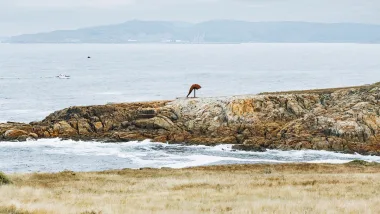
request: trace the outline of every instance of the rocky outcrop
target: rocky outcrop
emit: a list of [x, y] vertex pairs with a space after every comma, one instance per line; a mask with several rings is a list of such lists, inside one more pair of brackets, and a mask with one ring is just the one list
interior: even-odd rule
[[217, 144], [235, 144], [235, 148], [247, 150], [284, 149], [312, 149], [380, 155], [380, 83], [371, 85], [347, 88], [274, 93], [267, 93], [255, 95], [208, 98], [186, 99], [179, 99], [172, 101], [164, 101], [137, 103], [109, 104], [100, 106], [72, 107], [53, 113], [42, 121], [29, 124], [12, 123], [0, 124], [0, 134], [2, 140], [23, 140], [27, 138], [50, 138], [55, 137], [88, 140], [93, 139], [117, 142], [150, 139], [160, 142], [200, 144], [212, 145]]

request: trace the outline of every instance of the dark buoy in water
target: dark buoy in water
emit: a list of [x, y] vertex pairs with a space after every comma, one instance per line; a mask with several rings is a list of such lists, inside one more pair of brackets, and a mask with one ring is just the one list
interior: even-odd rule
[[88, 59], [92, 57], [88, 56], [87, 59], [88, 57]]

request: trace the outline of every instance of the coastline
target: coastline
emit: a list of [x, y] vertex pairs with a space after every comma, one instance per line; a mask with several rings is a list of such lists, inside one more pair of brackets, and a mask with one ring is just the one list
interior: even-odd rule
[[233, 165], [198, 167], [182, 169], [171, 169], [167, 168], [159, 169], [143, 168], [139, 170], [126, 169], [97, 172], [77, 172], [67, 171], [55, 173], [9, 174], [13, 184], [0, 186], [0, 212], [11, 213], [143, 213], [211, 213], [245, 212], [318, 213], [332, 212], [337, 213], [359, 213], [368, 212], [375, 213], [379, 212], [380, 170], [380, 164], [356, 161], [345, 164], [273, 164]]
[[256, 95], [246, 95], [223, 97], [214, 97], [190, 99], [181, 98], [170, 101], [162, 101], [110, 104], [94, 106], [72, 107], [52, 113], [41, 121], [28, 124], [18, 123], [12, 123], [0, 124], [0, 141], [5, 141], [47, 138], [57, 138], [79, 140], [96, 140], [110, 142], [124, 142], [150, 139], [156, 142], [180, 143], [205, 145], [234, 144], [234, 149], [261, 151], [266, 149], [297, 150], [308, 149], [334, 151], [346, 153], [357, 153], [367, 155], [380, 155], [380, 82], [370, 85], [330, 89], [283, 92], [263, 93]]

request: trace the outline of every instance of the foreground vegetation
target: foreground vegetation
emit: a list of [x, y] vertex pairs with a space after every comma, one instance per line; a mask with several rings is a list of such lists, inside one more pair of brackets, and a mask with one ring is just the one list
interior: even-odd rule
[[6, 175], [2, 172], [0, 172], [0, 186], [3, 185], [11, 184], [12, 182], [8, 177], [7, 175]]
[[203, 213], [311, 213], [380, 213], [380, 165], [357, 161], [349, 164], [339, 165], [317, 164], [242, 165], [201, 167], [185, 169], [159, 169], [123, 170], [85, 173], [67, 172], [52, 174], [23, 174], [7, 175], [14, 183], [0, 186], [0, 213]]

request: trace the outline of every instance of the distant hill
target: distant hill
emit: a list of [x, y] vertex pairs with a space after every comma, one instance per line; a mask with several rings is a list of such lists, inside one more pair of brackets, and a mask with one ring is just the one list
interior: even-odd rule
[[289, 43], [380, 43], [380, 25], [345, 23], [330, 24], [326, 23], [290, 22], [252, 22], [225, 20], [218, 20], [199, 23], [195, 24], [180, 22], [148, 21], [142, 21], [134, 20], [120, 24], [70, 30], [55, 31], [46, 33], [30, 34], [11, 37], [5, 40], [5, 42], [14, 43], [236, 43], [263, 42], [274, 43], [276, 42]]

